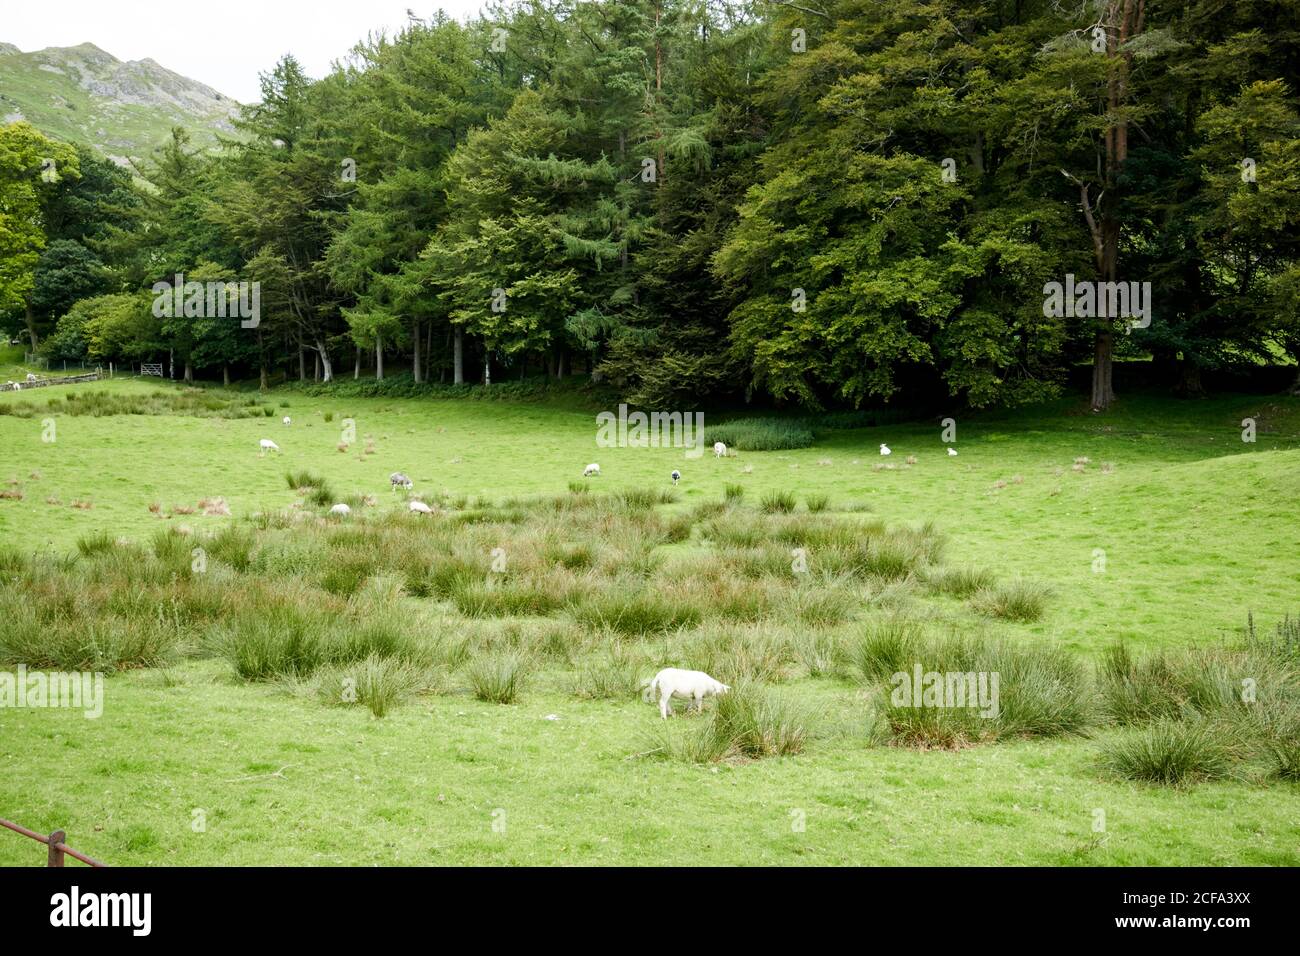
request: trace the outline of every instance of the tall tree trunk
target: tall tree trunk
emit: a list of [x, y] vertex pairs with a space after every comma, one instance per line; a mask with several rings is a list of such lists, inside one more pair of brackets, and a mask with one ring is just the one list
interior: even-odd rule
[[491, 384], [490, 355], [490, 351], [485, 348], [483, 378], [483, 383], [485, 386]]
[[421, 356], [421, 324], [417, 319], [414, 323], [413, 348], [413, 375], [414, 381], [418, 384], [423, 382]]
[[375, 355], [376, 362], [375, 377], [376, 381], [384, 379], [383, 356], [383, 346], [382, 335], [376, 334]]
[[314, 358], [313, 380], [319, 382], [321, 379], [321, 357], [319, 351], [317, 351]]
[[25, 306], [25, 314], [26, 324], [32, 352], [35, 353], [38, 347], [39, 342], [38, 335], [36, 331], [34, 312], [29, 302]]
[[358, 344], [355, 348], [354, 380], [358, 380], [361, 372], [362, 362], [362, 349]]
[[184, 362], [183, 380], [187, 383], [193, 383], [193, 370], [190, 358], [187, 356]]
[[300, 342], [298, 351], [299, 365], [299, 375], [300, 381], [306, 381], [306, 371], [305, 350]]
[[1101, 331], [1096, 335], [1095, 345], [1091, 400], [1091, 407], [1098, 411], [1108, 409], [1114, 399], [1113, 382], [1113, 334], [1108, 331]]
[[258, 351], [260, 390], [264, 392], [268, 390], [269, 383], [262, 329], [258, 329]]
[[230, 371], [228, 363], [223, 363], [223, 387], [230, 388]]
[[[1104, 142], [1105, 151], [1102, 192], [1100, 202], [1101, 223], [1093, 223], [1089, 209], [1085, 206], [1085, 214], [1089, 215], [1101, 281], [1118, 282], [1118, 254], [1121, 235], [1119, 181], [1127, 157], [1128, 133], [1126, 107], [1128, 103], [1128, 82], [1132, 64], [1130, 44], [1144, 29], [1145, 0], [1107, 0], [1102, 21], [1107, 37], [1105, 55], [1108, 61], [1107, 114]], [[1098, 411], [1107, 410], [1114, 401], [1113, 378], [1113, 326], [1104, 319], [1105, 324], [1097, 332], [1092, 388], [1092, 408]]]
[[333, 381], [333, 376], [332, 363], [328, 352], [323, 341], [318, 339], [316, 343], [317, 357], [323, 371], [322, 372], [321, 380], [327, 383]]
[[1196, 362], [1188, 358], [1185, 358], [1179, 362], [1179, 378], [1176, 392], [1179, 396], [1185, 398], [1200, 398], [1206, 395], [1202, 377], [1202, 369]]
[[458, 327], [454, 330], [453, 347], [453, 384], [458, 385], [464, 384], [463, 330]]
[[557, 379], [563, 380], [567, 373], [566, 367], [567, 363], [567, 351], [562, 344], [558, 349], [557, 370]]

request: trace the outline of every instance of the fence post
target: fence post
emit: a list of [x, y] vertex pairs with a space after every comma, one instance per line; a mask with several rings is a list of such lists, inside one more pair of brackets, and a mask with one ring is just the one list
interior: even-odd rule
[[62, 830], [57, 830], [49, 835], [48, 842], [48, 849], [47, 868], [64, 867], [64, 851], [58, 847], [66, 840], [66, 833]]

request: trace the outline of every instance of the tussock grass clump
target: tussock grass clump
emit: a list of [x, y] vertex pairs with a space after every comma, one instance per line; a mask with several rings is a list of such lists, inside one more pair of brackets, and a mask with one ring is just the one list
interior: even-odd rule
[[803, 752], [811, 736], [814, 714], [788, 695], [751, 684], [743, 684], [716, 698], [712, 708], [703, 718], [688, 710], [683, 716], [664, 721], [657, 718], [645, 741], [645, 754], [691, 763], [713, 763], [729, 757], [756, 759], [775, 756], [789, 756]]
[[897, 616], [874, 621], [856, 648], [855, 661], [868, 683], [877, 689], [882, 713], [894, 742], [911, 746], [953, 748], [1011, 737], [1050, 737], [1082, 732], [1095, 720], [1091, 684], [1081, 663], [1062, 649], [965, 636], [934, 637], [913, 619]]
[[639, 696], [641, 680], [637, 663], [631, 656], [621, 652], [615, 648], [603, 655], [579, 661], [569, 680], [570, 694], [582, 699], [634, 700]]
[[846, 656], [842, 642], [835, 632], [823, 630], [806, 630], [795, 638], [791, 644], [791, 651], [795, 659], [807, 672], [809, 677], [825, 677], [837, 675], [843, 670]]
[[778, 625], [768, 624], [747, 625], [726, 624], [702, 628], [688, 636], [685, 652], [688, 669], [701, 670], [718, 680], [733, 685], [748, 682], [774, 682], [782, 679], [788, 666], [794, 661], [790, 632]]
[[1161, 719], [1141, 728], [1127, 731], [1104, 745], [1102, 751], [1102, 764], [1110, 772], [1123, 778], [1150, 783], [1177, 786], [1229, 776], [1233, 768], [1232, 746], [1223, 739], [1222, 730], [1205, 720], [1179, 721]]
[[798, 501], [793, 493], [786, 491], [772, 491], [763, 496], [760, 503], [760, 507], [763, 512], [768, 514], [787, 513], [793, 512]]
[[80, 537], [77, 542], [77, 548], [82, 556], [87, 557], [112, 551], [118, 545], [115, 537], [109, 533], [102, 531]]
[[653, 591], [633, 592], [628, 588], [616, 588], [595, 592], [588, 600], [571, 608], [569, 612], [575, 621], [591, 630], [603, 630], [626, 635], [647, 635], [697, 625], [703, 617], [700, 608], [693, 604], [666, 593]]
[[300, 492], [308, 502], [318, 507], [328, 507], [337, 501], [334, 491], [323, 477], [305, 470], [297, 472], [287, 472], [285, 476], [288, 487], [293, 490]]
[[501, 704], [515, 703], [523, 688], [528, 671], [529, 664], [527, 658], [520, 654], [512, 653], [492, 653], [473, 658], [465, 669], [464, 674], [473, 696], [482, 701]]
[[830, 502], [829, 494], [805, 494], [805, 504], [808, 512], [814, 514], [823, 512], [828, 509]]
[[972, 567], [934, 568], [926, 574], [926, 582], [934, 591], [952, 596], [958, 599], [966, 599], [981, 591], [995, 586], [996, 576], [989, 569]]
[[810, 734], [811, 717], [804, 707], [796, 703], [790, 695], [770, 690], [751, 684], [742, 684], [717, 698], [713, 716], [713, 733], [718, 739], [727, 741], [729, 748], [746, 757], [756, 758], [798, 754], [804, 750]]
[[731, 483], [727, 483], [724, 487], [724, 501], [728, 503], [739, 504], [743, 499], [745, 494], [745, 490], [743, 485]]
[[1051, 591], [1045, 584], [1019, 579], [1002, 584], [984, 587], [972, 596], [971, 605], [980, 614], [1017, 622], [1031, 622], [1039, 620], [1042, 616]]
[[407, 661], [373, 654], [348, 666], [334, 666], [321, 671], [316, 678], [316, 693], [323, 703], [338, 706], [363, 706], [369, 708], [375, 717], [382, 718], [417, 693], [433, 689], [435, 685], [430, 672]]

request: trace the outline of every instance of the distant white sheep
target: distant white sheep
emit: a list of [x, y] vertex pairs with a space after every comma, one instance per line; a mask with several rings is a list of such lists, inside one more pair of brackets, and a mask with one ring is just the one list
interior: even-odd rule
[[892, 454], [892, 450], [885, 444], [883, 442], [880, 446], [880, 456], [888, 456]]
[[329, 513], [333, 515], [346, 516], [351, 515], [351, 508], [345, 503], [338, 503], [332, 506]]
[[947, 449], [947, 453], [949, 457], [954, 457], [958, 455], [958, 451], [950, 446]]
[[37, 381], [37, 376], [33, 373], [28, 372], [26, 376], [26, 381], [29, 383], [33, 383]]
[[413, 487], [413, 483], [410, 478], [403, 473], [396, 472], [390, 475], [390, 487], [394, 489], [401, 487], [409, 491]]
[[264, 454], [269, 451], [274, 451], [279, 452], [280, 450], [279, 446], [272, 440], [263, 438], [259, 442], [261, 453]]
[[676, 486], [681, 478], [681, 473], [677, 470], [673, 470], [671, 473], [671, 479], [674, 486]]
[[726, 457], [727, 453], [727, 447], [723, 442], [719, 441], [714, 443], [713, 450], [716, 458]]
[[584, 477], [600, 476], [600, 466], [596, 463], [592, 463], [587, 465], [583, 472]]
[[421, 501], [417, 500], [413, 500], [409, 502], [408, 507], [411, 512], [421, 514], [433, 514], [432, 510], [428, 505]]
[[282, 421], [285, 426], [291, 426], [291, 420], [290, 416], [284, 416]]

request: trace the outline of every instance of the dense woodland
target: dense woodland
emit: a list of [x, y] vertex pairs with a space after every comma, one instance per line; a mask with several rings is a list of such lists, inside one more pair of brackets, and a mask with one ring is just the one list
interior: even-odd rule
[[[305, 380], [413, 375], [414, 381], [453, 384], [590, 373], [636, 404], [676, 407], [742, 398], [819, 408], [873, 405], [934, 393], [978, 407], [1033, 402], [1062, 392], [1072, 367], [1092, 363], [1092, 405], [1110, 405], [1112, 361], [1142, 360], [1195, 395], [1204, 371], [1300, 358], [1300, 4], [1297, 0], [1043, 2], [1039, 0], [758, 0], [518, 0], [465, 25], [438, 15], [361, 43], [318, 82], [287, 56], [263, 76], [261, 103], [244, 108], [237, 137], [215, 153], [199, 152], [182, 129], [153, 157], [126, 170], [18, 122], [0, 129], [0, 325], [54, 362], [173, 361], [177, 378]], [[1153, 322], [1129, 333], [1125, 322], [1044, 317], [1043, 285], [1065, 277], [1153, 283]], [[190, 280], [260, 281], [261, 323], [253, 330], [224, 318], [155, 317], [151, 287], [180, 273]]]

